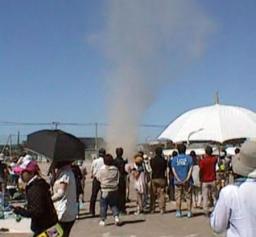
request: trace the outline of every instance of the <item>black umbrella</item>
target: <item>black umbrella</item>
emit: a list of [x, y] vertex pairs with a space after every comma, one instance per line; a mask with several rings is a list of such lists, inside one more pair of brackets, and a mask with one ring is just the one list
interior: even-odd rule
[[35, 132], [28, 135], [27, 146], [30, 149], [38, 153], [42, 154], [51, 159], [55, 161], [78, 160], [83, 160], [85, 156], [85, 148], [83, 143], [76, 137], [63, 131], [59, 130], [41, 130], [36, 132]]

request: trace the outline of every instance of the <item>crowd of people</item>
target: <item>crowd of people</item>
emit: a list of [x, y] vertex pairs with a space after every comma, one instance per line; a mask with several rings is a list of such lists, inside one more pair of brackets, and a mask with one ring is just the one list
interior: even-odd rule
[[[126, 214], [126, 202], [129, 201], [129, 180], [132, 180], [133, 185], [136, 195], [137, 211], [133, 214], [137, 215], [143, 213], [154, 213], [158, 204], [159, 211], [163, 215], [166, 211], [166, 204], [167, 200], [176, 201], [176, 218], [186, 216], [190, 219], [193, 215], [193, 208], [202, 208], [208, 218], [217, 200], [220, 190], [232, 180], [231, 163], [231, 158], [226, 156], [225, 152], [219, 156], [213, 155], [213, 148], [208, 145], [205, 149], [205, 154], [201, 156], [197, 156], [194, 150], [188, 156], [186, 153], [186, 146], [178, 143], [177, 148], [170, 157], [165, 157], [161, 147], [156, 147], [154, 156], [150, 157], [142, 152], [137, 153], [130, 162], [123, 158], [123, 148], [116, 148], [116, 157], [115, 159], [103, 149], [100, 149], [98, 158], [93, 161], [91, 167], [91, 176], [93, 180], [90, 202], [90, 214], [95, 217], [95, 205], [98, 193], [101, 189], [101, 200], [105, 200], [106, 192], [119, 198], [111, 198], [111, 202], [110, 206], [113, 210], [113, 200], [116, 200], [115, 207], [122, 214]], [[185, 201], [187, 206], [187, 212], [182, 214], [182, 202]], [[118, 225], [120, 221], [116, 211], [112, 212]], [[100, 210], [101, 216], [100, 225], [104, 225], [105, 217]], [[111, 190], [106, 191], [106, 187], [111, 187]], [[100, 204], [101, 211], [104, 205]], [[236, 148], [236, 154], [240, 150]], [[104, 161], [108, 156], [108, 162]]]
[[[230, 236], [253, 236], [255, 219], [253, 212], [255, 208], [252, 201], [256, 193], [252, 191], [255, 185], [256, 171], [256, 142], [250, 141], [244, 143], [241, 149], [237, 148], [234, 157], [228, 157], [224, 151], [219, 156], [213, 154], [213, 149], [209, 144], [205, 148], [205, 155], [198, 156], [194, 150], [187, 154], [185, 144], [179, 144], [170, 157], [164, 156], [162, 148], [158, 146], [154, 152], [154, 156], [150, 156], [141, 152], [136, 153], [133, 158], [128, 160], [124, 158], [124, 150], [120, 147], [116, 148], [115, 158], [102, 147], [98, 153], [98, 157], [92, 161], [90, 172], [92, 180], [92, 188], [89, 207], [90, 214], [95, 218], [97, 210], [96, 206], [98, 194], [100, 193], [100, 218], [99, 225], [105, 227], [108, 209], [110, 207], [116, 225], [121, 226], [121, 216], [129, 214], [127, 210], [127, 204], [130, 200], [130, 185], [134, 189], [136, 196], [136, 207], [135, 216], [144, 213], [154, 213], [158, 211], [162, 214], [166, 213], [166, 201], [176, 201], [176, 218], [193, 217], [194, 209], [202, 209], [205, 216], [210, 217], [213, 230], [217, 232], [228, 231]], [[13, 212], [18, 215], [31, 218], [31, 228], [35, 236], [68, 236], [79, 214], [79, 201], [85, 202], [85, 195], [89, 196], [90, 194], [84, 192], [85, 179], [87, 174], [86, 167], [83, 162], [75, 163], [71, 161], [53, 161], [49, 169], [49, 180], [43, 179], [37, 162], [27, 154], [22, 154], [18, 159], [10, 161], [8, 165], [3, 162], [4, 156], [0, 153], [0, 186], [1, 192], [6, 193], [6, 180], [15, 184], [21, 183], [25, 184], [25, 191], [27, 202], [26, 206], [12, 206]], [[240, 225], [246, 225], [246, 231]], [[186, 208], [181, 204], [186, 202]]]

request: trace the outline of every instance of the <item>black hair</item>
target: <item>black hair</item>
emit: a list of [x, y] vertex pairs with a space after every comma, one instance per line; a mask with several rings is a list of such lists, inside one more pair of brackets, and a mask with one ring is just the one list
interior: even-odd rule
[[162, 155], [162, 151], [163, 151], [162, 147], [156, 147], [155, 152], [157, 156], [161, 156]]
[[235, 150], [235, 154], [239, 154], [240, 152], [240, 148], [236, 148]]
[[186, 148], [185, 144], [181, 143], [177, 145], [177, 149], [180, 155], [181, 154], [185, 154], [186, 152]]
[[98, 156], [104, 157], [106, 153], [106, 150], [104, 148], [100, 148], [98, 152]]
[[104, 159], [104, 164], [108, 166], [114, 165], [113, 164], [113, 160], [114, 162], [113, 157], [111, 154], [106, 154], [103, 159]]
[[211, 154], [212, 156], [213, 151], [212, 147], [208, 145], [207, 147], [206, 145], [205, 152], [206, 154], [210, 156]]
[[122, 147], [118, 147], [117, 149], [116, 147], [116, 155], [120, 157], [123, 155], [123, 148]]

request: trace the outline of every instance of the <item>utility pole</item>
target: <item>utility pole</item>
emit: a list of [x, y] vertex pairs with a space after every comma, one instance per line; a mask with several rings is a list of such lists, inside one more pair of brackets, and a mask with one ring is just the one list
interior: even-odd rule
[[55, 130], [57, 130], [59, 125], [60, 125], [60, 122], [53, 121], [52, 123], [54, 127]]
[[20, 143], [20, 131], [18, 131], [17, 138], [17, 144], [19, 147]]
[[97, 155], [98, 152], [98, 124], [96, 121], [95, 126], [95, 149]]

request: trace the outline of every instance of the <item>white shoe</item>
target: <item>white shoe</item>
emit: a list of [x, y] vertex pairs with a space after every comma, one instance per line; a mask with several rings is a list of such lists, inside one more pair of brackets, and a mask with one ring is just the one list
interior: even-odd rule
[[99, 223], [100, 226], [105, 226], [105, 221], [103, 220], [102, 219]]
[[118, 225], [116, 226], [120, 225], [120, 220], [118, 216], [116, 216], [114, 217], [115, 221], [115, 225]]

